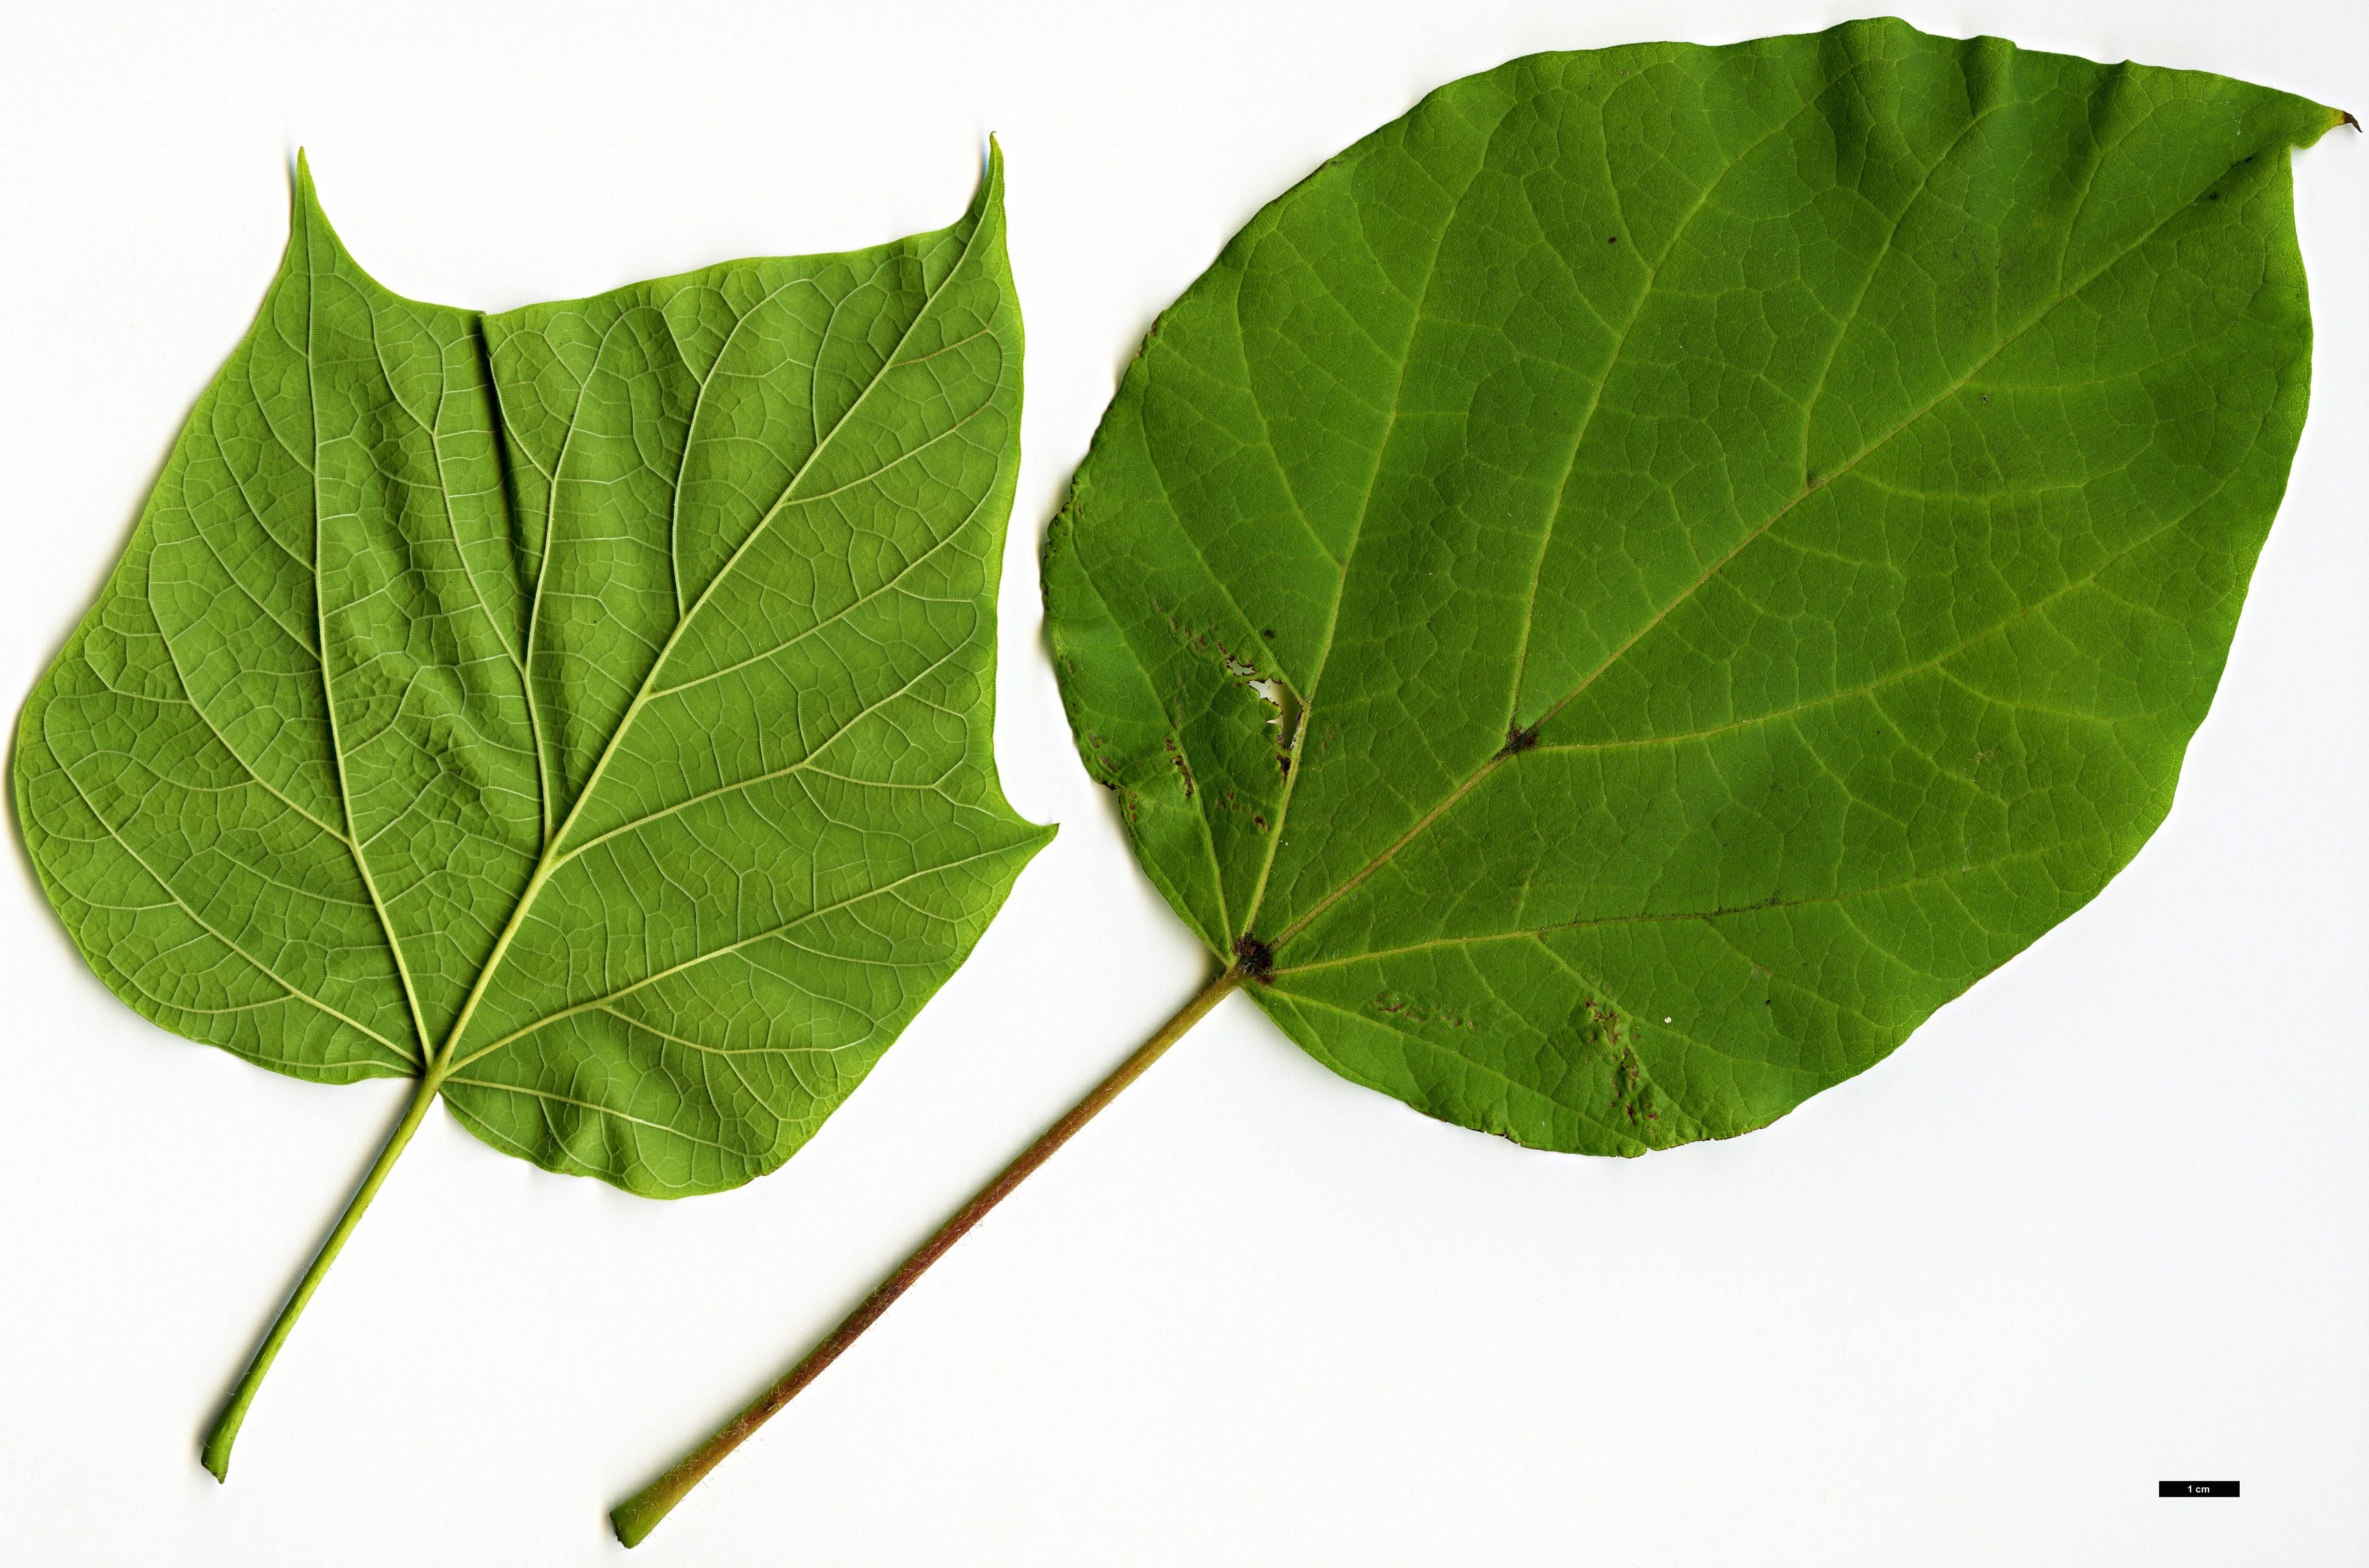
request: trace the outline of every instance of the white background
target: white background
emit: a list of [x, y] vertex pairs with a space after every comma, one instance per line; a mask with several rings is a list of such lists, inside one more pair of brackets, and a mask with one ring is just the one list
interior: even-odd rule
[[[189, 405], [248, 325], [283, 243], [287, 160], [301, 142], [353, 253], [400, 292], [495, 310], [752, 254], [844, 249], [953, 220], [992, 129], [1009, 154], [1011, 245], [1030, 338], [1024, 458], [1003, 596], [1002, 776], [1021, 812], [1063, 825], [977, 952], [855, 1097], [784, 1172], [733, 1194], [658, 1205], [505, 1159], [435, 1114], [280, 1358], [219, 1489], [194, 1458], [215, 1403], [403, 1103], [404, 1084], [313, 1088], [166, 1036], [110, 998], [74, 955], [14, 841], [0, 865], [0, 1559], [29, 1564], [596, 1564], [621, 1561], [602, 1516], [760, 1386], [1201, 981], [1203, 959], [1139, 874], [1070, 746], [1039, 637], [1034, 545], [1140, 331], [1260, 204], [1434, 86], [1533, 50], [1813, 29], [1859, 13], [1834, 4], [1575, 5], [1567, 0], [1203, 5], [14, 5], [0, 37], [0, 692], [11, 713], [97, 589]], [[1232, 999], [670, 1519], [633, 1562], [699, 1565], [1768, 1564], [2359, 1565], [2369, 1552], [2369, 145], [2341, 131], [2296, 161], [2296, 204], [2319, 331], [2310, 423], [2221, 689], [2165, 828], [2097, 902], [1938, 1016], [1891, 1060], [1759, 1134], [1625, 1162], [1543, 1154], [1440, 1125], [1330, 1075]], [[2224, 72], [2369, 113], [2369, 11], [2355, 0], [1911, 5], [1928, 30]], [[2234, 1478], [2238, 1502], [2159, 1502], [2158, 1478]]]

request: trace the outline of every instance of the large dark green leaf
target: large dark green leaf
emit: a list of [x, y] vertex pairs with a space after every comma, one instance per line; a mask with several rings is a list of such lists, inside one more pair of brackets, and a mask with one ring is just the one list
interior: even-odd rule
[[479, 1138], [543, 1165], [660, 1196], [728, 1188], [777, 1166], [810, 1136], [967, 954], [1047, 830], [1020, 821], [1001, 796], [990, 754], [995, 586], [1016, 464], [1022, 338], [1004, 247], [1000, 162], [954, 227], [851, 255], [740, 261], [589, 299], [490, 316], [399, 299], [364, 274], [335, 238], [300, 167], [292, 238], [257, 324], [192, 415], [120, 564], [21, 715], [15, 783], [22, 829], [45, 887], [84, 955], [121, 998], [164, 1026], [312, 1081], [423, 1076]]
[[1622, 1154], [1755, 1128], [1885, 1056], [1925, 1017], [2096, 895], [2165, 816], [2186, 745], [2207, 708], [2304, 420], [2310, 334], [2287, 160], [2341, 117], [2296, 97], [2218, 77], [1935, 39], [1882, 20], [1721, 49], [1664, 44], [1528, 58], [1443, 88], [1269, 205], [1155, 327], [1120, 389], [1046, 549], [1050, 632], [1082, 754], [1117, 799], [1145, 870], [1285, 1032], [1330, 1067], [1437, 1116], [1552, 1149]]

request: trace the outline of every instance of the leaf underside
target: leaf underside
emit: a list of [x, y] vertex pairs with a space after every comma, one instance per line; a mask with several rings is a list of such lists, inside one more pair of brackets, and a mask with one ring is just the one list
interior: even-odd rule
[[1626, 1154], [1754, 1129], [1882, 1059], [1933, 1011], [2094, 897], [2165, 816], [2185, 748], [2210, 701], [2305, 418], [2310, 333], [2287, 161], [2341, 117], [2299, 98], [2218, 77], [1938, 39], [1883, 20], [1722, 48], [1662, 44], [1527, 58], [1442, 88], [1265, 208], [1156, 326], [1125, 379], [1045, 552], [1049, 632], [1082, 756], [1117, 800], [1144, 869], [1215, 954], [1273, 971], [1248, 991], [1292, 1038], [1335, 1070], [1441, 1118], [1553, 1150]]
[[20, 822], [42, 882], [81, 951], [117, 994], [163, 1026], [294, 1076], [326, 1082], [434, 1072], [459, 1120], [497, 1149], [655, 1196], [717, 1190], [773, 1169], [807, 1139], [965, 956], [1048, 830], [1020, 820], [1001, 797], [990, 755], [996, 586], [1016, 465], [1022, 338], [1003, 243], [1001, 159], [956, 226], [849, 255], [738, 261], [587, 299], [490, 315], [400, 299], [362, 273], [333, 235], [300, 164], [290, 246], [255, 326], [195, 408], [119, 566], [20, 716], [15, 784]]

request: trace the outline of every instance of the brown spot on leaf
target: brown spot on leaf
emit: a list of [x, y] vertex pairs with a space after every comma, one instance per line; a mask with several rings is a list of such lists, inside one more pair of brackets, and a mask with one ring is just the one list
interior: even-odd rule
[[1190, 799], [1196, 793], [1196, 780], [1189, 762], [1178, 742], [1173, 737], [1162, 744], [1180, 777], [1185, 796]]
[[1265, 982], [1270, 980], [1274, 968], [1274, 955], [1270, 945], [1250, 934], [1243, 934], [1235, 944], [1236, 968], [1247, 979]]
[[1374, 997], [1367, 1005], [1384, 1015], [1413, 1024], [1436, 1024], [1450, 1027], [1470, 1030], [1481, 1028], [1481, 1024], [1467, 1013], [1406, 996], [1393, 990], [1384, 990]]

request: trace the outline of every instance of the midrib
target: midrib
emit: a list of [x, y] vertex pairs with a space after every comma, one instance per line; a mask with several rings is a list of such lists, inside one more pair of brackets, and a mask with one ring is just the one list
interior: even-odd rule
[[[1812, 496], [1855, 471], [1861, 463], [1968, 387], [1991, 364], [2055, 312], [2144, 246], [2174, 220], [2195, 205], [2198, 194], [2169, 205], [2164, 215], [2131, 243], [2102, 261], [2080, 280], [2052, 298], [1960, 377], [1826, 475], [1816, 477], [1743, 537], [1688, 586], [1661, 608], [1566, 693], [1547, 707], [1530, 727], [1541, 728], [1584, 692], [1754, 544]], [[1276, 953], [1433, 826], [1501, 765], [1519, 753], [1501, 751], [1490, 757], [1390, 843], [1328, 892], [1268, 944]], [[1261, 883], [1262, 894], [1281, 844], [1282, 821], [1279, 814]], [[1306, 704], [1305, 719], [1312, 722], [1315, 702], [1312, 692]], [[2204, 183], [2206, 190], [2229, 172], [2225, 168]]]
[[[457, 1047], [540, 892], [575, 853], [562, 849], [629, 729], [658, 692], [653, 685], [690, 624], [793, 498], [799, 485], [891, 372], [902, 364], [899, 355], [939, 299], [964, 272], [987, 216], [984, 208], [975, 209], [963, 247], [936, 287], [928, 292], [876, 372], [785, 482], [781, 492], [678, 621], [656, 656], [558, 829], [546, 839], [536, 865], [443, 1041], [429, 1059], [424, 1076], [439, 1085], [456, 1070]], [[504, 1036], [503, 1045], [530, 1033], [550, 1019], [544, 1018]], [[488, 383], [498, 423], [501, 416], [499, 385]], [[544, 571], [548, 573], [555, 540], [545, 532]], [[492, 1052], [490, 1047], [464, 1059], [473, 1062]], [[692, 426], [686, 424], [686, 457]]]

